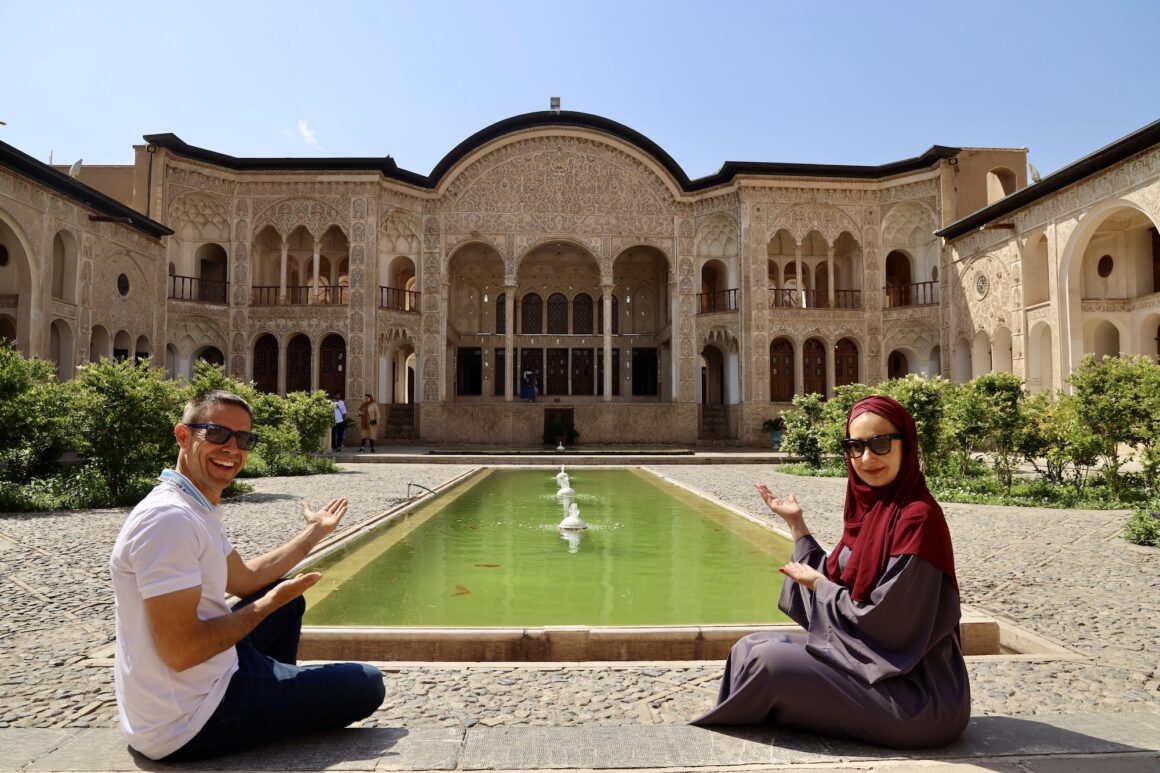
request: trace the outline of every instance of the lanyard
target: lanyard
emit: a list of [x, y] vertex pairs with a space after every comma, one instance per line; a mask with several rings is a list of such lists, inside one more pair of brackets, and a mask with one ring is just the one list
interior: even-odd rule
[[215, 508], [195, 486], [185, 476], [174, 470], [170, 469], [164, 469], [160, 475], [161, 480], [171, 482], [175, 484], [207, 510], [213, 511]]

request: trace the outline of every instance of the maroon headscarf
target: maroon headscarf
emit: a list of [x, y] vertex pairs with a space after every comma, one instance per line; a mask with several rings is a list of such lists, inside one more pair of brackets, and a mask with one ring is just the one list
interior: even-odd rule
[[[900, 470], [894, 480], [882, 487], [871, 486], [858, 477], [849, 458], [846, 459], [848, 479], [844, 513], [844, 528], [842, 537], [826, 560], [826, 573], [829, 578], [848, 587], [854, 601], [865, 602], [894, 555], [918, 555], [947, 575], [957, 587], [950, 535], [942, 509], [931, 495], [919, 466], [916, 427], [913, 418], [896, 400], [885, 396], [870, 396], [855, 403], [848, 415], [846, 429], [848, 437], [851, 420], [864, 413], [873, 413], [886, 419], [896, 426], [903, 435], [903, 455]], [[843, 573], [839, 571], [839, 558], [843, 545], [852, 551]]]

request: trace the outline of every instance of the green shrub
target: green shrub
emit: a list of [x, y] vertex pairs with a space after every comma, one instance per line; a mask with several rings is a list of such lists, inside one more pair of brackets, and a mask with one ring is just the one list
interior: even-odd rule
[[0, 478], [24, 485], [36, 477], [43, 477], [54, 471], [60, 458], [75, 442], [70, 414], [73, 410], [71, 389], [57, 381], [53, 364], [39, 359], [25, 359], [7, 339], [0, 338]]
[[797, 410], [783, 414], [786, 428], [782, 446], [787, 452], [801, 456], [810, 467], [816, 469], [821, 468], [823, 455], [825, 451], [826, 427], [823, 421], [823, 404], [821, 394], [796, 394], [793, 399], [793, 404]]
[[79, 439], [77, 449], [105, 480], [112, 503], [131, 503], [140, 489], [140, 481], [154, 481], [161, 469], [174, 464], [177, 451], [173, 430], [180, 417], [182, 402], [178, 384], [167, 379], [163, 370], [151, 366], [148, 359], [137, 365], [130, 360], [116, 361], [107, 360], [82, 366], [76, 379], [69, 383], [75, 391], [76, 411], [74, 421]]
[[1160, 547], [1160, 502], [1154, 500], [1151, 505], [1135, 511], [1131, 517], [1124, 525], [1124, 537], [1129, 541], [1140, 545]]
[[924, 472], [941, 468], [944, 455], [944, 396], [950, 383], [938, 376], [930, 378], [920, 375], [912, 374], [903, 378], [887, 382], [884, 386], [884, 392], [898, 401], [911, 415], [915, 421], [921, 465]]
[[[1106, 357], [1097, 361], [1093, 355], [1086, 355], [1069, 378], [1077, 400], [1076, 409], [1079, 417], [1101, 440], [1100, 456], [1103, 461], [1102, 474], [1110, 487], [1118, 493], [1121, 485], [1119, 472], [1125, 460], [1119, 456], [1120, 445], [1140, 447], [1147, 451], [1157, 444], [1157, 416], [1160, 411], [1160, 367], [1150, 357]], [[1146, 464], [1146, 473], [1155, 477], [1157, 470], [1154, 464]], [[1148, 453], [1148, 461], [1154, 456]]]

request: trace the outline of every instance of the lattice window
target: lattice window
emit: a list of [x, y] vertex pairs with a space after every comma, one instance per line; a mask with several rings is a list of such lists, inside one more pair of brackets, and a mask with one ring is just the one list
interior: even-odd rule
[[548, 300], [548, 310], [547, 332], [550, 334], [566, 334], [568, 331], [568, 302], [566, 297], [560, 293], [553, 293]]
[[496, 299], [496, 308], [495, 329], [497, 334], [506, 334], [506, 293], [500, 293]]
[[543, 305], [542, 300], [538, 294], [532, 293], [524, 296], [522, 300], [521, 329], [521, 334], [539, 334], [543, 332], [542, 309]]
[[573, 299], [573, 332], [577, 334], [589, 335], [593, 333], [592, 297], [582, 292]]

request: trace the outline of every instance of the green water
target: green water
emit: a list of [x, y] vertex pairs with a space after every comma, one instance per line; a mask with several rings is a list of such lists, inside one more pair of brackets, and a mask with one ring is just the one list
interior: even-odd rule
[[323, 571], [324, 578], [307, 593], [306, 625], [500, 627], [737, 624], [780, 622], [787, 618], [775, 607], [783, 576], [776, 570], [789, 559], [792, 545], [777, 534], [640, 470], [568, 469], [581, 517], [590, 525], [572, 546], [555, 527], [565, 515], [556, 498], [555, 470], [489, 470], [310, 568]]

